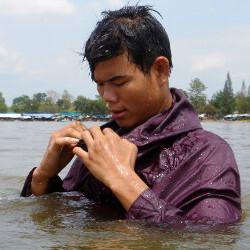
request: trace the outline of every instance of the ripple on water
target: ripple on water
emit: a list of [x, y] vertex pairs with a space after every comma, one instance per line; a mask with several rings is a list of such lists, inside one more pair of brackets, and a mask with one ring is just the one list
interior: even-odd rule
[[240, 169], [242, 182], [242, 201], [244, 213], [242, 221], [238, 224], [225, 226], [196, 226], [189, 223], [184, 223], [179, 227], [171, 225], [147, 223], [142, 221], [135, 221], [119, 220], [115, 215], [105, 218], [103, 209], [96, 210], [91, 202], [77, 193], [55, 194], [38, 197], [20, 198], [19, 195], [26, 176], [30, 170], [39, 163], [46, 146], [51, 132], [63, 126], [59, 123], [20, 123], [0, 123], [0, 129], [5, 139], [1, 136], [0, 181], [0, 235], [2, 236], [1, 247], [5, 249], [78, 249], [185, 249], [248, 249], [250, 244], [250, 208], [249, 141], [249, 122], [248, 127], [233, 123], [221, 124], [216, 123], [204, 124], [206, 129], [216, 133], [227, 139], [233, 149]]

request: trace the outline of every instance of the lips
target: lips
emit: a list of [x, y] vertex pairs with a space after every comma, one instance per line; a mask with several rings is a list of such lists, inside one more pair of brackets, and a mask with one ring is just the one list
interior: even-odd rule
[[124, 118], [125, 114], [126, 116], [127, 111], [124, 109], [122, 110], [110, 110], [111, 114], [114, 119], [120, 119]]

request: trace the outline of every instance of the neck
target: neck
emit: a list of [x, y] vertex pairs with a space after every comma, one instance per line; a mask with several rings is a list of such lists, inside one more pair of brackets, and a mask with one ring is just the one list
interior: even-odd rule
[[171, 107], [172, 106], [173, 98], [169, 88], [167, 86], [166, 89], [164, 91], [164, 100], [162, 106], [161, 104], [160, 112], [166, 109]]

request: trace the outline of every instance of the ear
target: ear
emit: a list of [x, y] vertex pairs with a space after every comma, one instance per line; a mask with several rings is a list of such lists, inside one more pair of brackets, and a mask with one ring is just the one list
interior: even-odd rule
[[160, 56], [156, 58], [153, 65], [156, 75], [159, 80], [159, 83], [162, 85], [166, 84], [168, 81], [168, 79], [170, 72], [169, 62], [167, 58], [163, 56]]

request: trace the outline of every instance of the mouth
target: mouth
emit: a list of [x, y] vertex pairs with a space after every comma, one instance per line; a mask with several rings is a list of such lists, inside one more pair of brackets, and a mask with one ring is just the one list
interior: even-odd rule
[[120, 119], [124, 118], [125, 114], [126, 116], [127, 111], [125, 110], [110, 110], [111, 114], [114, 119]]

